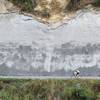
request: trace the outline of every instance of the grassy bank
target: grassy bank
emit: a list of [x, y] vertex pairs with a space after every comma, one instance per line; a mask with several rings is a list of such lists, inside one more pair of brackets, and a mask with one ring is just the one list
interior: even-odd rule
[[29, 80], [7, 79], [0, 79], [0, 100], [100, 100], [100, 80], [82, 80], [78, 79], [74, 80]]

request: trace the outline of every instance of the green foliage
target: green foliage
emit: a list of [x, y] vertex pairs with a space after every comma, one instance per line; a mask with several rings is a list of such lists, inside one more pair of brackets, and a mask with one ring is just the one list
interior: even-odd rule
[[6, 79], [0, 79], [0, 99], [3, 100], [100, 100], [100, 80], [97, 81], [93, 80], [78, 80], [80, 79], [72, 80], [28, 80]]
[[[13, 2], [14, 4], [21, 8], [21, 11], [33, 12], [34, 8], [34, 4], [33, 4], [32, 0], [7, 0]], [[35, 3], [35, 2], [34, 1], [34, 3]]]
[[97, 99], [95, 100], [100, 100], [100, 92], [99, 92], [96, 97]]
[[88, 89], [84, 88], [76, 89], [78, 88], [76, 88], [73, 93], [74, 99], [77, 100], [91, 100], [92, 98], [92, 91]]
[[95, 0], [95, 3], [93, 5], [97, 7], [100, 7], [100, 0]]
[[69, 4], [67, 5], [66, 9], [70, 11], [73, 10], [77, 10], [79, 5], [80, 0], [70, 0]]

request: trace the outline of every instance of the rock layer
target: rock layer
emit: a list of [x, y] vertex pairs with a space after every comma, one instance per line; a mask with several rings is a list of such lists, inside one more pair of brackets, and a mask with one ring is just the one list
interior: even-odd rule
[[[74, 17], [69, 20], [68, 19], [64, 19], [64, 20], [54, 24], [43, 24], [32, 18], [18, 13], [14, 13], [0, 14], [0, 75], [51, 75], [61, 75], [59, 76], [67, 75], [71, 75], [73, 70], [78, 69], [82, 70], [81, 71], [82, 75], [89, 75], [87, 76], [99, 75], [100, 69], [100, 33], [100, 11], [91, 10], [85, 10], [87, 9], [82, 10], [78, 10]], [[92, 69], [96, 70], [94, 73]]]
[[[100, 13], [95, 11], [82, 10], [77, 12], [76, 17], [68, 21], [69, 20], [65, 20], [62, 22], [58, 22], [60, 23], [46, 25], [34, 20], [30, 17], [29, 17], [15, 13], [7, 14], [8, 15], [1, 14], [0, 17], [0, 56], [1, 54], [0, 63], [0, 68], [5, 71], [2, 71], [1, 74], [6, 75], [70, 75], [68, 70], [73, 70], [79, 68], [83, 68], [82, 71], [86, 68], [90, 68], [94, 67], [95, 68], [99, 68], [100, 64], [100, 56], [100, 33], [99, 35], [100, 29]], [[90, 75], [97, 75], [95, 74], [90, 72], [89, 76]], [[88, 74], [84, 72], [83, 75], [88, 75]]]

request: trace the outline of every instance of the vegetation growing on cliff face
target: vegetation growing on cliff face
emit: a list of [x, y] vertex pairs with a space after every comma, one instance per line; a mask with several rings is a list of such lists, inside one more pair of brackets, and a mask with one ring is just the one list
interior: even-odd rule
[[[36, 7], [36, 4], [34, 4], [33, 5], [32, 0], [7, 0], [10, 1], [15, 5], [18, 6], [21, 10], [22, 11], [33, 12], [34, 8], [35, 5]], [[34, 3], [35, 3], [35, 2], [34, 1]]]
[[79, 6], [80, 0], [70, 0], [70, 1], [66, 8], [68, 10], [77, 10]]
[[94, 6], [99, 7], [100, 7], [100, 0], [95, 0], [95, 4], [93, 4]]
[[95, 6], [100, 6], [100, 0], [62, 0], [64, 1], [56, 0], [7, 0], [13, 2], [13, 4], [20, 8], [21, 10], [22, 11], [23, 11], [34, 14], [36, 16], [41, 18], [48, 19], [56, 17], [55, 19], [59, 19], [61, 17], [65, 16], [67, 11], [69, 12], [75, 10], [73, 11], [80, 9], [80, 8], [84, 8], [85, 5], [92, 4]]
[[36, 16], [40, 16], [45, 18], [49, 18], [52, 14], [56, 14], [62, 12], [63, 11], [63, 7], [59, 4], [61, 3], [57, 1], [59, 0], [53, 0], [49, 2], [48, 0], [40, 0], [42, 1], [36, 0], [8, 0], [11, 1], [13, 3], [15, 4], [13, 5], [17, 5], [21, 10], [22, 11], [24, 11], [32, 13], [36, 15]]

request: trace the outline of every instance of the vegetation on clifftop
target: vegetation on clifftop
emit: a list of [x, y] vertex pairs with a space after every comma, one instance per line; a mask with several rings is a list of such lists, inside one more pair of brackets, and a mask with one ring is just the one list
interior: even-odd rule
[[10, 1], [19, 8], [20, 8], [21, 11], [24, 12], [22, 11], [26, 12], [31, 13], [38, 17], [46, 19], [50, 19], [50, 18], [55, 20], [56, 19], [64, 18], [62, 17], [65, 16], [67, 11], [69, 12], [75, 10], [73, 11], [83, 8], [85, 8], [83, 7], [89, 4], [91, 4], [95, 6], [100, 6], [100, 0], [90, 0], [90, 2], [87, 0], [65, 0], [61, 1], [57, 0], [50, 0], [52, 1], [46, 0], [7, 0]]

